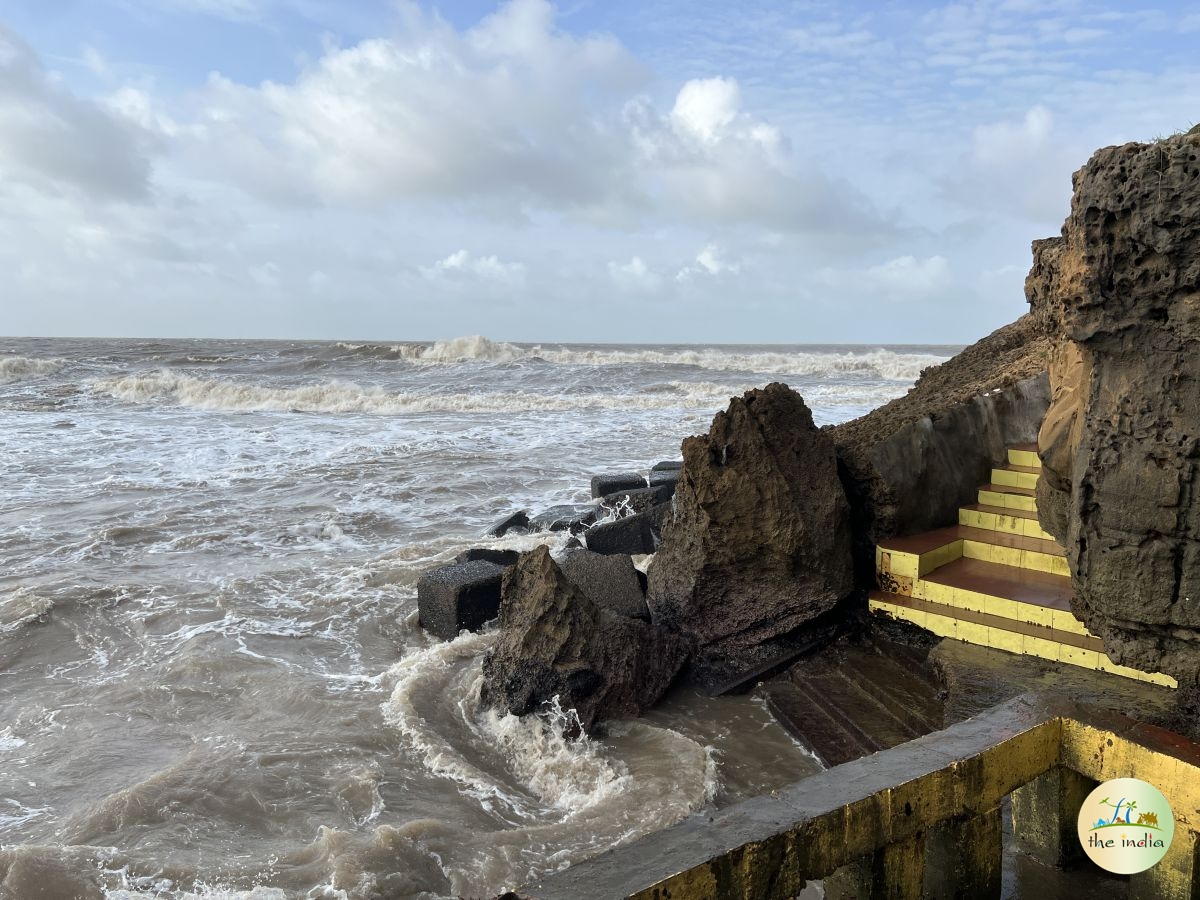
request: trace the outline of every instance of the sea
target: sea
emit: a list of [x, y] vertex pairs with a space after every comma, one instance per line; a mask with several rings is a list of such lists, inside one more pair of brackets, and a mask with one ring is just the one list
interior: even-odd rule
[[521, 719], [479, 707], [480, 663], [495, 636], [487, 631], [443, 643], [424, 634], [417, 621], [415, 584], [421, 573], [472, 546], [561, 548], [562, 533], [484, 538], [488, 526], [511, 511], [588, 500], [590, 476], [677, 459], [682, 438], [706, 431], [713, 414], [750, 388], [781, 380], [802, 394], [819, 424], [845, 422], [907, 392], [921, 371], [959, 349], [945, 346], [729, 346], [514, 344], [475, 336], [435, 342], [339, 342], [0, 338], [0, 880], [15, 896], [54, 896], [78, 883], [111, 900], [489, 897], [703, 811], [771, 791], [819, 769], [813, 758], [778, 726], [755, 695], [711, 699], [677, 686], [651, 714], [570, 743], [562, 738], [563, 709]]

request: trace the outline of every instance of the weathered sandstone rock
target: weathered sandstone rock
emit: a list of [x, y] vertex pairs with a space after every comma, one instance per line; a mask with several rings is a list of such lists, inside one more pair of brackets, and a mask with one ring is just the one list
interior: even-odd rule
[[978, 486], [989, 481], [990, 467], [1003, 463], [1008, 445], [1033, 441], [1050, 399], [1046, 372], [1050, 345], [1035, 317], [1028, 315], [974, 343], [941, 365], [926, 369], [910, 392], [858, 419], [826, 429], [837, 448], [839, 473], [851, 507], [856, 581], [861, 588], [874, 585], [874, 547], [880, 540], [956, 523], [958, 507], [975, 502]]
[[829, 436], [817, 429], [801, 397], [783, 384], [773, 384], [733, 399], [728, 410], [717, 414], [707, 435], [687, 438], [683, 443], [684, 465], [674, 500], [674, 516], [667, 519], [660, 547], [648, 570], [648, 599], [654, 621], [694, 637], [706, 655], [736, 656], [769, 639], [791, 631], [833, 607], [851, 588], [849, 510], [837, 476], [834, 448]]
[[483, 662], [484, 680], [481, 695], [482, 703], [522, 715], [537, 711], [557, 696], [563, 709], [574, 708], [584, 730], [605, 718], [639, 716], [662, 696], [687, 659], [691, 645], [685, 637], [640, 620], [611, 612], [591, 601], [561, 572], [544, 546], [523, 555], [519, 563], [505, 572], [499, 623], [501, 635]]
[[1185, 685], [1200, 678], [1200, 322], [1200, 133], [1149, 143], [1103, 148], [1075, 175], [1072, 205], [1060, 238], [1037, 242], [1026, 291], [1036, 316], [1055, 338], [1050, 375], [1053, 399], [1039, 436], [1044, 471], [1037, 490], [1042, 527], [1057, 537], [1067, 551], [1075, 587], [1076, 614], [1099, 636], [1113, 661], [1148, 671], [1166, 671]]

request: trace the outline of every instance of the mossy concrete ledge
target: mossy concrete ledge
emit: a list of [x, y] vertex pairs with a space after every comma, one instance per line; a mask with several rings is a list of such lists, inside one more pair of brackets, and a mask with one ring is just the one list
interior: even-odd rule
[[[537, 900], [693, 900], [697, 898], [760, 900], [793, 897], [810, 881], [829, 877], [858, 884], [861, 897], [999, 897], [998, 859], [993, 851], [965, 852], [954, 866], [945, 866], [948, 847], [980, 848], [979, 837], [996, 831], [999, 805], [1010, 793], [1060, 768], [1097, 782], [1119, 777], [1142, 778], [1160, 788], [1175, 810], [1177, 848], [1162, 864], [1130, 879], [1130, 897], [1200, 898], [1196, 848], [1200, 819], [1200, 745], [1122, 716], [1039, 695], [1024, 695], [947, 729], [814, 775], [785, 789], [683, 823], [529, 885], [519, 893]], [[1029, 803], [1020, 829], [1042, 834], [1065, 832], [1064, 816], [1076, 815], [1062, 803]]]

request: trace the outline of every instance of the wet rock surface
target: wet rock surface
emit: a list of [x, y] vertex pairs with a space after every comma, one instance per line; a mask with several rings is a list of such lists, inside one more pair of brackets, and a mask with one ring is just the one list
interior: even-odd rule
[[563, 709], [574, 708], [585, 731], [606, 718], [638, 716], [661, 697], [683, 666], [691, 649], [687, 638], [657, 626], [606, 610], [590, 599], [563, 574], [544, 546], [523, 555], [519, 563], [505, 572], [497, 643], [483, 660], [482, 703], [520, 715], [537, 712], [556, 695]]
[[1054, 340], [1050, 382], [1054, 396], [1039, 436], [1043, 465], [1037, 500], [1042, 526], [1065, 546], [1075, 587], [1074, 613], [1103, 641], [1111, 659], [1126, 666], [1171, 674], [1184, 686], [1200, 679], [1200, 504], [1197, 497], [1197, 470], [1200, 465], [1200, 135], [1188, 134], [1149, 144], [1131, 144], [1099, 150], [1075, 176], [1071, 209], [1060, 238], [1036, 242], [1026, 290], [1036, 316]]
[[857, 419], [826, 429], [837, 447], [839, 471], [851, 509], [856, 581], [864, 587], [874, 584], [874, 547], [880, 540], [957, 523], [958, 507], [975, 502], [978, 486], [989, 481], [990, 468], [1003, 462], [1007, 446], [1033, 441], [1049, 402], [1048, 368], [1050, 343], [1035, 317], [1028, 315], [976, 342], [942, 364], [925, 370], [911, 392]]
[[650, 608], [655, 622], [692, 636], [705, 654], [735, 659], [763, 642], [789, 632], [832, 608], [851, 588], [849, 510], [839, 482], [832, 440], [813, 424], [811, 413], [798, 394], [779, 383], [734, 398], [727, 410], [717, 414], [707, 435], [687, 438], [683, 443], [684, 465], [673, 502], [674, 514], [665, 521], [661, 546], [648, 570]]

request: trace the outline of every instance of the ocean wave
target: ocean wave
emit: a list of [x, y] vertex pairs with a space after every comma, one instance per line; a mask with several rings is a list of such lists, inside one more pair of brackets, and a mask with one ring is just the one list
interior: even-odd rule
[[614, 723], [604, 741], [563, 739], [563, 726], [574, 713], [552, 702], [541, 714], [520, 717], [480, 707], [481, 668], [478, 659], [495, 640], [493, 634], [467, 634], [408, 654], [389, 671], [396, 684], [382, 713], [429, 772], [458, 783], [460, 792], [497, 820], [498, 830], [475, 836], [484, 853], [438, 850], [455, 894], [471, 896], [492, 895], [502, 886], [512, 886], [680, 821], [712, 801], [720, 783], [711, 749], [675, 731], [638, 722]]
[[2, 356], [0, 360], [0, 382], [15, 380], [28, 377], [51, 374], [61, 368], [63, 361], [55, 359], [31, 358], [16, 356]]
[[474, 362], [507, 363], [530, 361], [585, 366], [652, 365], [685, 366], [707, 370], [811, 377], [834, 376], [856, 376], [908, 381], [915, 380], [925, 368], [944, 362], [947, 357], [926, 353], [906, 353], [880, 348], [863, 352], [737, 352], [715, 348], [665, 350], [645, 349], [577, 349], [566, 346], [538, 345], [528, 349], [476, 335], [435, 342], [431, 345], [413, 344], [381, 345], [339, 343], [338, 347], [369, 358], [399, 359], [415, 363], [434, 364]]
[[46, 621], [55, 605], [52, 599], [39, 595], [25, 587], [18, 587], [5, 597], [0, 597], [0, 634], [16, 631], [25, 625]]
[[811, 377], [836, 376], [859, 376], [905, 381], [915, 380], [924, 368], [942, 363], [947, 358], [929, 354], [903, 353], [882, 349], [861, 353], [808, 352], [786, 353], [737, 353], [715, 349], [666, 351], [646, 350], [596, 350], [580, 351], [563, 348], [551, 351], [537, 346], [528, 353], [550, 362], [580, 365], [670, 365], [689, 366], [708, 370]]
[[711, 384], [672, 383], [670, 392], [632, 395], [606, 394], [548, 395], [531, 392], [459, 393], [392, 392], [347, 381], [332, 381], [298, 387], [268, 387], [260, 384], [194, 376], [166, 370], [99, 379], [91, 387], [124, 402], [143, 403], [167, 402], [199, 409], [230, 411], [272, 411], [341, 414], [349, 413], [387, 415], [427, 412], [511, 412], [622, 408], [655, 409], [678, 407], [703, 409], [723, 406], [733, 394], [745, 389]]

